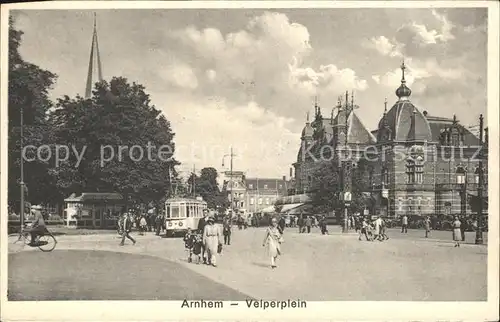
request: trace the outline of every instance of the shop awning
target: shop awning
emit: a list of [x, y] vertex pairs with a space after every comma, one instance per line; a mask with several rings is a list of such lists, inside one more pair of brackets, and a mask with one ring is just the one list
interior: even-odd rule
[[309, 203], [305, 203], [307, 204], [302, 204], [294, 208], [289, 210], [287, 213], [289, 215], [299, 215], [302, 213], [306, 214], [310, 214], [312, 213], [313, 205]]
[[286, 204], [282, 206], [280, 213], [285, 214], [287, 214], [292, 210], [303, 205], [305, 203], [293, 203], [291, 204]]
[[275, 207], [273, 206], [268, 206], [268, 207], [261, 209], [263, 210], [261, 210], [257, 212], [264, 213], [272, 213], [276, 212], [275, 209]]

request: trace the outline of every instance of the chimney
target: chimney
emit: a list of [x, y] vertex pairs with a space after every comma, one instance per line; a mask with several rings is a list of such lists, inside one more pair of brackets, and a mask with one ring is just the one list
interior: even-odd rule
[[289, 175], [291, 179], [293, 176], [293, 170], [291, 166], [289, 169]]
[[286, 181], [286, 176], [283, 176], [282, 179], [284, 181]]

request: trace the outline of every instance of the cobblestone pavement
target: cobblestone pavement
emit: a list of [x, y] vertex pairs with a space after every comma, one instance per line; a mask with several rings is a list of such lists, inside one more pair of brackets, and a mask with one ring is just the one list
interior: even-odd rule
[[[298, 234], [296, 229], [287, 229], [278, 268], [273, 270], [262, 246], [265, 228], [250, 228], [246, 230], [233, 230], [231, 246], [225, 246], [216, 268], [188, 263], [181, 238], [161, 238], [150, 233], [144, 236], [133, 235], [139, 242], [135, 245], [127, 244], [123, 247], [118, 247], [119, 239], [117, 235], [59, 236], [57, 250], [96, 250], [148, 255], [172, 261], [185, 268], [254, 298], [265, 299], [342, 300], [433, 301], [470, 301], [487, 300], [487, 246], [473, 245], [475, 233], [467, 233], [467, 243], [456, 249], [450, 240], [451, 232], [434, 232], [430, 239], [423, 238], [424, 231], [411, 231], [407, 234], [401, 234], [396, 230], [389, 230], [390, 240], [383, 242], [358, 241], [356, 233], [341, 234], [339, 227], [331, 227], [329, 236], [322, 236], [316, 228], [309, 234]], [[15, 243], [12, 236], [9, 241], [9, 252], [38, 251]], [[53, 262], [54, 265], [72, 265], [68, 263]], [[14, 265], [9, 265], [9, 269], [15, 270]], [[50, 256], [56, 253], [48, 253], [44, 256]]]

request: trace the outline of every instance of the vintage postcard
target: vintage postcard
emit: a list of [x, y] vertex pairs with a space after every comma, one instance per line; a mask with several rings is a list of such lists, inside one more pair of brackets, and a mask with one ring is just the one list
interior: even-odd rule
[[498, 151], [499, 147], [499, 6], [497, 2], [267, 1], [122, 1], [13, 3], [1, 7], [1, 92], [1, 321], [56, 320], [72, 321], [284, 319], [319, 320], [498, 320], [499, 291]]

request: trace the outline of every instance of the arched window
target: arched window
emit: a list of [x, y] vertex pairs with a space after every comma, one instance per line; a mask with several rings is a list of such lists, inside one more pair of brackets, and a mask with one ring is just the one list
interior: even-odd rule
[[466, 171], [464, 167], [460, 166], [458, 166], [456, 172], [456, 183], [459, 184], [465, 184], [466, 182]]
[[407, 182], [408, 184], [412, 184], [415, 183], [415, 163], [413, 159], [409, 158], [406, 163], [406, 168]]
[[478, 172], [480, 172], [480, 168], [478, 167], [477, 166], [474, 172], [475, 180], [476, 185], [477, 184], [479, 184], [479, 177], [480, 173]]
[[415, 172], [415, 179], [416, 183], [421, 184], [423, 183], [423, 160], [422, 156], [418, 156], [415, 162], [415, 168], [414, 166]]

